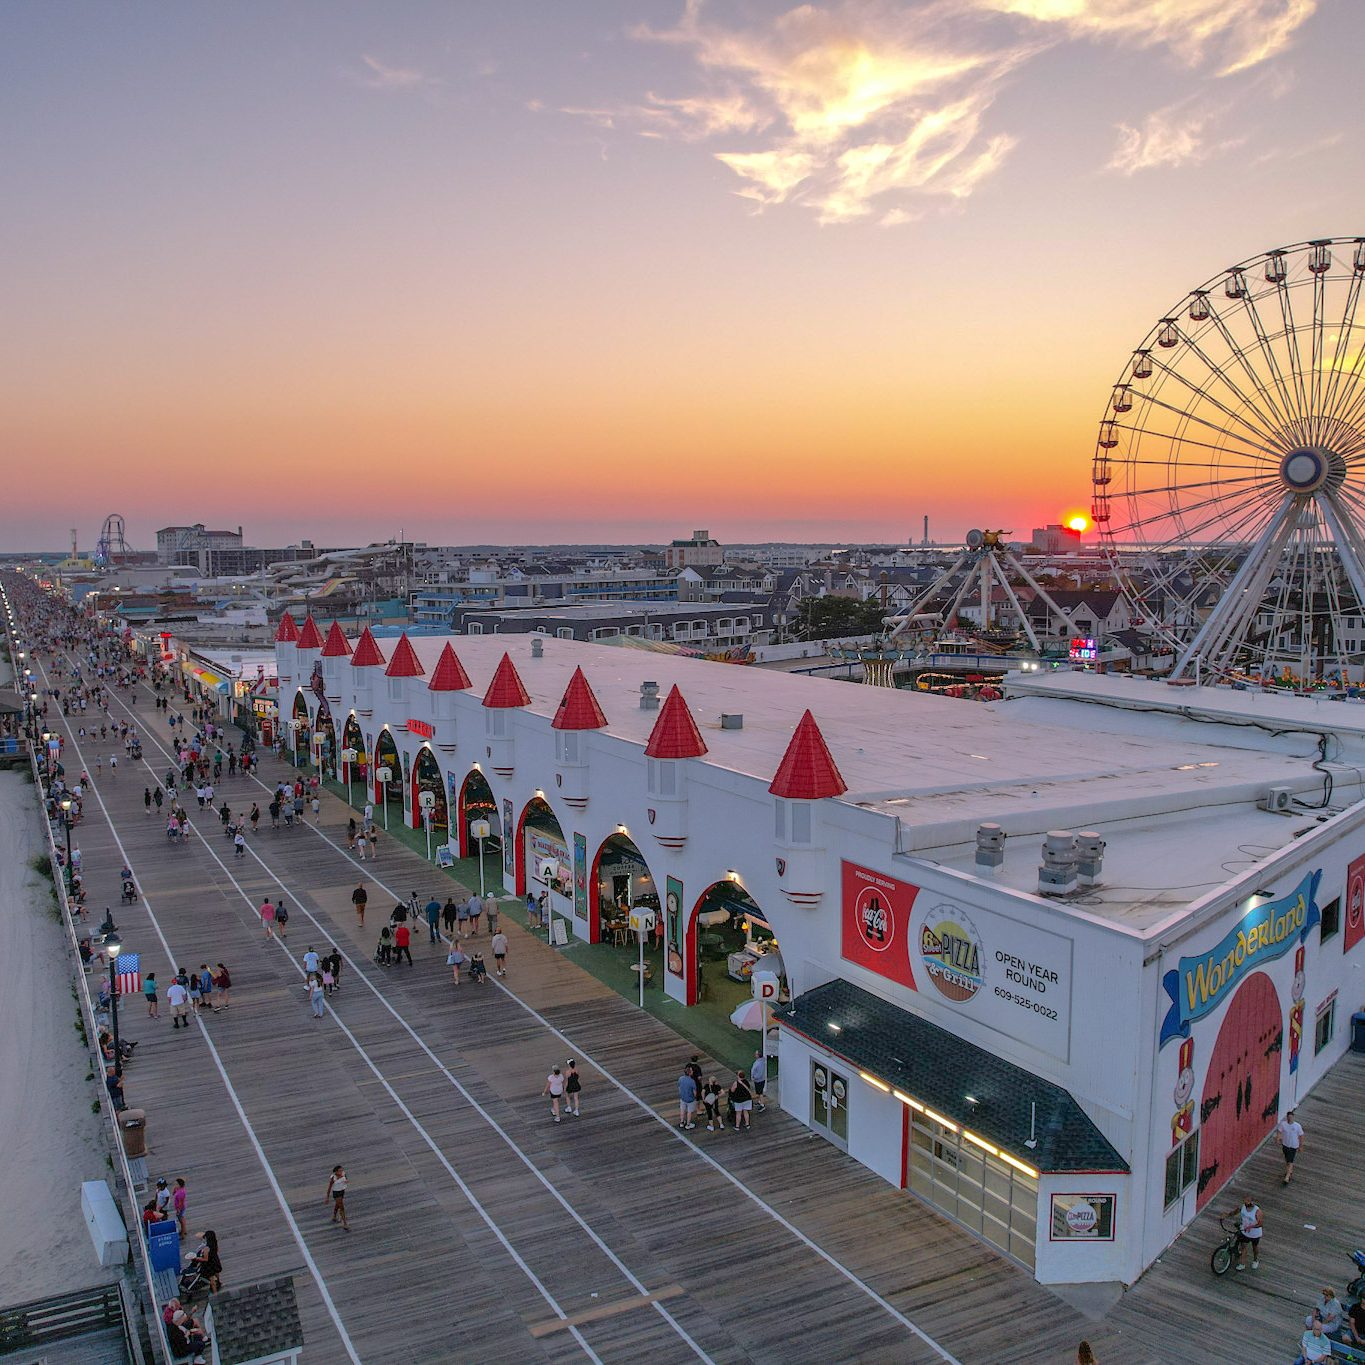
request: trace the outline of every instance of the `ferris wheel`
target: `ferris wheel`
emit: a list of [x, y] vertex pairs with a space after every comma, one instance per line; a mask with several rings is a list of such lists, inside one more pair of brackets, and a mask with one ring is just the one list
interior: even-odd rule
[[1365, 679], [1365, 378], [1365, 315], [1356, 318], [1365, 279], [1365, 238], [1319, 239], [1270, 251], [1228, 269], [1188, 295], [1161, 317], [1124, 366], [1101, 418], [1093, 464], [1093, 516], [1115, 578], [1131, 602], [1135, 622], [1161, 639], [1174, 651], [1173, 677], [1247, 678], [1298, 686]]

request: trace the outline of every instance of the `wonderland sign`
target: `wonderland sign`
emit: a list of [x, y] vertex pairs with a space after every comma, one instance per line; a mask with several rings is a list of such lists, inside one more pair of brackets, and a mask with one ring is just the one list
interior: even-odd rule
[[1201, 955], [1181, 958], [1177, 967], [1165, 973], [1162, 984], [1172, 1003], [1161, 1025], [1159, 1048], [1178, 1037], [1188, 1038], [1192, 1022], [1209, 1014], [1229, 997], [1242, 978], [1262, 963], [1279, 958], [1296, 943], [1301, 944], [1321, 919], [1316, 897], [1322, 874], [1320, 870], [1307, 875], [1292, 893], [1252, 909], [1219, 943]]

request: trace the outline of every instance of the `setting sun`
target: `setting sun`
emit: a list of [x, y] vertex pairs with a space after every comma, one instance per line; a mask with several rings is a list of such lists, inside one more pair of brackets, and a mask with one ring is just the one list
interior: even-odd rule
[[1090, 526], [1090, 522], [1088, 517], [1082, 514], [1078, 514], [1069, 518], [1066, 524], [1071, 529], [1078, 532], [1083, 533], [1088, 530]]

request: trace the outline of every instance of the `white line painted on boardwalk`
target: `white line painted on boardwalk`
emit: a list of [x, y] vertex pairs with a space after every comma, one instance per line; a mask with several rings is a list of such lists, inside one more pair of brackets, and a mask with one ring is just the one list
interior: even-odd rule
[[[572, 1219], [576, 1222], [640, 1295], [649, 1295], [649, 1290], [499, 1124], [454, 1075], [393, 1006], [350, 955], [337, 949], [345, 961], [391, 1016], [418, 1045], [442, 1075], [489, 1126]], [[362, 1044], [332, 1009], [333, 1019], [412, 1125], [451, 1176], [474, 1209], [559, 1317], [567, 1320], [568, 1314], [524, 1261], [451, 1164], [440, 1147], [389, 1084]], [[255, 896], [245, 890], [213, 847], [207, 835], [191, 823], [191, 827], [211, 857], [253, 912], [257, 910]], [[297, 909], [331, 940], [335, 937], [306, 907], [251, 846], [247, 851], [279, 888], [294, 898]], [[651, 1306], [701, 1360], [710, 1362], [707, 1354], [660, 1301], [651, 1299]], [[599, 1359], [576, 1326], [570, 1329], [572, 1335], [595, 1362]], [[285, 943], [274, 940], [299, 972], [302, 968]], [[156, 740], [147, 735], [146, 739], [172, 761], [175, 757]], [[155, 778], [155, 771], [144, 757], [142, 763]]]
[[[807, 1248], [849, 1283], [865, 1295], [949, 1365], [961, 1365], [948, 1350], [847, 1266], [770, 1205], [707, 1153], [680, 1133], [670, 1122], [570, 1037], [551, 1023], [537, 1010], [499, 980], [493, 983], [549, 1032], [568, 1047], [570, 1055], [586, 1060], [614, 1087], [663, 1128], [666, 1132]], [[316, 826], [307, 826], [320, 838], [397, 901], [405, 900], [372, 871], [373, 863], [358, 861]], [[425, 1045], [365, 976], [368, 985], [425, 1050]], [[256, 777], [254, 781], [266, 792], [273, 792], [273, 788]], [[137, 713], [116, 697], [122, 707], [135, 719]], [[261, 862], [278, 885], [284, 886], [266, 864]], [[158, 741], [153, 742], [169, 758], [169, 753]]]
[[[219, 1074], [303, 1258], [316, 1284], [350, 1361], [357, 1365], [362, 1363], [330, 1292], [329, 1288], [307, 1245], [254, 1129], [243, 1107], [216, 1046], [202, 1022], [195, 1018]], [[131, 861], [98, 787], [91, 784], [90, 788], [98, 803], [125, 864], [132, 871]], [[143, 893], [139, 898], [170, 963], [174, 964], [178, 959], [171, 949], [148, 897]], [[68, 738], [80, 759], [82, 769], [88, 771], [79, 742], [69, 733]]]

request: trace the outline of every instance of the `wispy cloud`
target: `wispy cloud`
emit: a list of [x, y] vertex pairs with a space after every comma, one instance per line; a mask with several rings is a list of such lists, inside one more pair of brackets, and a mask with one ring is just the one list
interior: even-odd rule
[[1242, 139], [1217, 139], [1213, 131], [1222, 110], [1187, 99], [1149, 113], [1139, 126], [1118, 124], [1118, 141], [1106, 169], [1130, 176], [1141, 171], [1164, 167], [1180, 167], [1200, 162], [1240, 144]]
[[1003, 162], [1015, 139], [983, 131], [982, 119], [1011, 68], [1038, 47], [1033, 41], [1013, 39], [1004, 49], [979, 48], [951, 39], [941, 6], [912, 11], [889, 9], [866, 0], [850, 0], [834, 9], [805, 4], [756, 29], [732, 29], [707, 21], [698, 0], [689, 0], [679, 24], [669, 29], [636, 29], [636, 38], [688, 49], [703, 75], [703, 89], [679, 99], [652, 94], [639, 103], [613, 107], [564, 109], [603, 127], [692, 142], [744, 138], [749, 144], [717, 147], [712, 154], [743, 182], [736, 193], [762, 206], [800, 201], [825, 222], [841, 222], [877, 214], [887, 226], [918, 215], [884, 200], [912, 197], [962, 199]]
[[436, 80], [415, 68], [389, 65], [368, 54], [362, 54], [363, 69], [347, 72], [348, 77], [364, 88], [381, 91], [411, 92], [426, 89], [436, 84]]
[[[679, 98], [652, 93], [633, 103], [561, 109], [605, 129], [676, 141], [711, 144], [712, 155], [739, 178], [738, 194], [761, 208], [799, 203], [825, 224], [867, 220], [890, 226], [917, 219], [934, 206], [965, 200], [998, 171], [1019, 141], [1014, 131], [993, 125], [998, 97], [1008, 82], [1037, 55], [1068, 41], [1105, 41], [1144, 48], [1167, 46], [1184, 64], [1230, 76], [1283, 52], [1318, 0], [931, 0], [915, 6], [892, 5], [883, 0], [835, 0], [827, 6], [804, 3], [765, 23], [735, 28], [711, 20], [700, 0], [687, 0], [679, 23], [666, 29], [639, 27], [633, 37], [686, 50], [696, 65], [698, 89]], [[1204, 159], [1227, 147], [1213, 136], [1216, 110], [1181, 104], [1154, 111], [1137, 125], [1123, 125], [1110, 168], [1128, 174], [1154, 166], [1176, 166]]]
[[1229, 75], [1254, 67], [1286, 50], [1298, 29], [1316, 12], [1318, 0], [975, 0], [981, 10], [1022, 17], [1045, 27], [1058, 27], [1071, 36], [1114, 41], [1143, 48], [1165, 46], [1179, 60], [1192, 67], [1214, 64], [1219, 75]]

